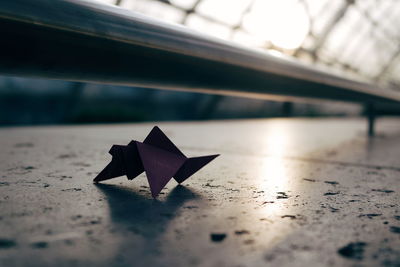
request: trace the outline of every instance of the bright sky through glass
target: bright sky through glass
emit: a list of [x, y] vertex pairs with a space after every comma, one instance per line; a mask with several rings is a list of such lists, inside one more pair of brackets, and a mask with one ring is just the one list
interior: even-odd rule
[[400, 0], [360, 0], [356, 1], [344, 0], [97, 0], [110, 4], [118, 3], [121, 7], [137, 12], [168, 22], [183, 24], [191, 29], [223, 39], [233, 41], [247, 46], [260, 48], [293, 56], [304, 62], [331, 69], [333, 73], [344, 74], [384, 84], [400, 91], [400, 77], [399, 73], [400, 65], [400, 33], [397, 26], [400, 25]]
[[[260, 0], [256, 1], [248, 0], [202, 0], [196, 8], [196, 13], [206, 16], [217, 21], [222, 22], [228, 25], [234, 25], [239, 23], [244, 10], [251, 4], [251, 8], [243, 18], [244, 28], [249, 32], [252, 37], [248, 38], [235, 38], [243, 44], [253, 46], [256, 42], [262, 43], [268, 41], [277, 46], [286, 49], [294, 49], [299, 47], [303, 43], [304, 39], [308, 32], [310, 27], [307, 15], [303, 7], [299, 4], [297, 0]], [[125, 8], [145, 13], [155, 14], [155, 17], [168, 21], [179, 23], [182, 18], [183, 14], [177, 10], [166, 6], [159, 2], [146, 0], [122, 1], [121, 6]], [[211, 22], [195, 14], [190, 14], [187, 20], [187, 26], [223, 39], [230, 39], [230, 28], [220, 24]], [[170, 2], [185, 9], [190, 8], [196, 1], [171, 0]], [[112, 3], [112, 0], [99, 0], [108, 3]]]
[[255, 34], [264, 39], [269, 41], [276, 46], [286, 49], [294, 49], [300, 47], [309, 30], [310, 26], [307, 16], [303, 7], [295, 0], [282, 0], [278, 1], [272, 0], [264, 0], [255, 2], [250, 13], [246, 16], [245, 23], [245, 27]]

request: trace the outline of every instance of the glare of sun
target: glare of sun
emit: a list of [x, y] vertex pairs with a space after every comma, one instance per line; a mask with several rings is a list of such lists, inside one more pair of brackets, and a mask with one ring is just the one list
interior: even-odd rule
[[288, 134], [288, 130], [282, 125], [277, 124], [275, 128], [270, 131], [266, 137], [265, 143], [266, 153], [271, 156], [266, 156], [262, 166], [263, 180], [263, 185], [264, 189], [268, 190], [277, 191], [286, 191], [288, 186], [288, 179], [285, 166], [284, 155], [287, 149], [290, 139]]
[[254, 5], [252, 10], [246, 18], [245, 24], [247, 24], [247, 28], [254, 33], [277, 46], [289, 50], [298, 48], [301, 45], [309, 30], [310, 26], [309, 20], [303, 6], [302, 6], [295, 0], [259, 0]]

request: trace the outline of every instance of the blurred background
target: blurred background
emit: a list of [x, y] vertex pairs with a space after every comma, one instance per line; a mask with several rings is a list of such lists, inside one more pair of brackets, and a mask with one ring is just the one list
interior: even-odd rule
[[[372, 82], [400, 92], [400, 2], [395, 0], [217, 0], [101, 0], [100, 2], [113, 5], [159, 19], [165, 22], [184, 25], [196, 31], [234, 42], [244, 46], [265, 50], [274, 55], [300, 61], [329, 72], [356, 79]], [[364, 111], [361, 106], [339, 103], [304, 103], [274, 102], [262, 100], [169, 91], [108, 85], [0, 76], [0, 126], [21, 125], [123, 122], [193, 120], [302, 116], [353, 116], [362, 115]]]

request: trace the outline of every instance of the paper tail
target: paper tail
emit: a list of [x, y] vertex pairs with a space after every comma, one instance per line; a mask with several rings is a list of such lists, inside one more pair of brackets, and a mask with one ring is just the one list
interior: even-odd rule
[[126, 171], [125, 172], [125, 167], [123, 163], [113, 158], [113, 160], [96, 176], [93, 181], [96, 183], [106, 180], [125, 175]]
[[174, 178], [178, 183], [182, 183], [184, 181], [192, 175], [210, 162], [214, 159], [220, 155], [218, 154], [214, 155], [204, 156], [198, 157], [188, 158], [181, 168], [180, 168], [174, 176]]

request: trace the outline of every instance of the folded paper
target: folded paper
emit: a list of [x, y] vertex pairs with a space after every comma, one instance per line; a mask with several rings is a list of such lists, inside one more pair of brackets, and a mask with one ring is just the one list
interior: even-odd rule
[[132, 141], [127, 145], [113, 145], [109, 152], [112, 156], [111, 162], [95, 177], [94, 182], [98, 182], [125, 175], [130, 181], [145, 171], [149, 183], [152, 196], [156, 197], [168, 182], [173, 178], [180, 184], [219, 155], [215, 155], [187, 158], [156, 125], [143, 142], [136, 141]]

